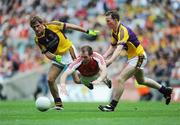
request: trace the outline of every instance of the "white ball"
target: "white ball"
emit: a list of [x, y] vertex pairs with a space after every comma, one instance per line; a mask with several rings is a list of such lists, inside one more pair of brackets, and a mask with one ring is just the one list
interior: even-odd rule
[[50, 100], [48, 99], [50, 98], [44, 97], [38, 97], [35, 103], [36, 107], [39, 111], [46, 111], [50, 108], [51, 104]]

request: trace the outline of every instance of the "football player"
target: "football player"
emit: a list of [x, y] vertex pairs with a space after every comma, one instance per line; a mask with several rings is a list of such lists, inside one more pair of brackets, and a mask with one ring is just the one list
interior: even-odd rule
[[[56, 86], [55, 81], [58, 76], [62, 71], [64, 67], [72, 62], [76, 57], [77, 53], [75, 48], [72, 42], [68, 39], [64, 33], [64, 30], [69, 29], [71, 29], [86, 33], [90, 35], [95, 36], [97, 35], [97, 32], [92, 30], [87, 30], [77, 25], [66, 23], [60, 22], [58, 21], [46, 22], [41, 18], [38, 16], [32, 16], [30, 20], [30, 25], [34, 31], [35, 33], [35, 42], [39, 47], [44, 55], [49, 59], [52, 60], [52, 64], [49, 70], [48, 75], [48, 82], [51, 94], [52, 94], [56, 106], [54, 108], [58, 110], [64, 109], [63, 108], [63, 107], [61, 99], [59, 96], [57, 85]], [[73, 74], [74, 81], [76, 82], [78, 78], [76, 74]]]
[[109, 65], [115, 61], [122, 49], [124, 49], [127, 53], [128, 58], [127, 65], [123, 68], [115, 82], [119, 82], [117, 86], [113, 88], [113, 95], [112, 100], [109, 105], [100, 105], [99, 108], [102, 111], [114, 111], [115, 108], [122, 94], [124, 89], [124, 85], [125, 81], [129, 79], [130, 77], [135, 76], [136, 79], [139, 84], [142, 84], [155, 89], [159, 90], [159, 92], [163, 94], [166, 100], [166, 102], [167, 106], [169, 104], [171, 99], [172, 89], [171, 87], [166, 87], [158, 83], [152, 79], [148, 78], [144, 76], [143, 69], [145, 65], [147, 62], [147, 57], [143, 47], [139, 41], [135, 33], [128, 27], [122, 24], [120, 20], [120, 17], [117, 11], [109, 11], [105, 14], [106, 18], [106, 21], [108, 26], [112, 31], [112, 39], [111, 44], [109, 48], [104, 55], [103, 55], [106, 61], [106, 64]]

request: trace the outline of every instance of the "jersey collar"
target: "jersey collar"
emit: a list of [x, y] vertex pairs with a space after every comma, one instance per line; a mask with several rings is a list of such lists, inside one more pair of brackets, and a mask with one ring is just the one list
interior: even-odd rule
[[119, 32], [119, 28], [120, 30], [121, 24], [119, 20], [118, 25], [116, 29], [117, 30], [112, 32], [115, 34], [118, 34]]

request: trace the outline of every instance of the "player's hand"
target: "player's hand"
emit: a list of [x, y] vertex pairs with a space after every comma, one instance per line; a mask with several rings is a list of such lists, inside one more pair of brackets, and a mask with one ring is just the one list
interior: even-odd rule
[[61, 85], [60, 83], [60, 93], [67, 95], [68, 95], [67, 88], [66, 90], [66, 85], [62, 83]]
[[59, 63], [61, 63], [62, 59], [62, 56], [60, 55], [56, 55], [53, 60]]
[[87, 34], [93, 36], [97, 36], [99, 32], [100, 31], [94, 30], [90, 30], [90, 29], [86, 31]]

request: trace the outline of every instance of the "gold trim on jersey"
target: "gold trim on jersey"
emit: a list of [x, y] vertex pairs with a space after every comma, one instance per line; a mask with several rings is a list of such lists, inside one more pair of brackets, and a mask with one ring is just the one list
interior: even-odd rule
[[[51, 31], [53, 33], [51, 34], [56, 34], [58, 37], [58, 46], [53, 48], [52, 48], [51, 47], [51, 52], [54, 54], [58, 55], [62, 55], [66, 53], [72, 45], [72, 42], [68, 39], [66, 37], [64, 33], [63, 34], [64, 27], [65, 29], [65, 24], [61, 22], [56, 22], [58, 21], [50, 23], [45, 24], [45, 30], [47, 30]], [[48, 40], [45, 42], [53, 42], [52, 37], [50, 40], [46, 33], [46, 31], [45, 32], [44, 36], [39, 38], [39, 37], [36, 36], [35, 39], [36, 42], [40, 48], [42, 52], [44, 52], [49, 51], [49, 50], [46, 45], [41, 44], [40, 41], [37, 41], [41, 39]], [[52, 50], [53, 49], [54, 49], [56, 50]], [[43, 42], [42, 40], [41, 42]]]
[[[144, 53], [144, 50], [142, 46], [138, 40], [137, 37], [133, 31], [129, 28], [120, 23], [118, 27], [118, 29], [115, 33], [112, 29], [112, 40], [111, 45], [114, 46], [121, 45], [125, 46], [123, 48], [127, 51], [128, 59], [130, 59], [136, 56], [140, 55]], [[133, 36], [130, 36], [131, 35]]]

